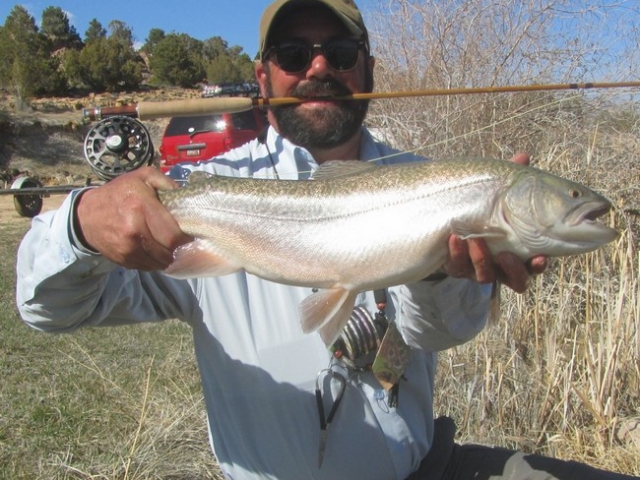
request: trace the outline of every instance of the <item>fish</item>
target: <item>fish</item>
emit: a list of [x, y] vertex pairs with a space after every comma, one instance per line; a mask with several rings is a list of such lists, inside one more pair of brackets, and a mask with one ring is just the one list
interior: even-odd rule
[[496, 159], [457, 159], [382, 165], [359, 161], [332, 161], [323, 163], [310, 180], [300, 181], [201, 175], [192, 172], [187, 187], [158, 192], [160, 200], [176, 220], [182, 231], [196, 239], [176, 249], [173, 262], [164, 273], [179, 278], [221, 276], [242, 270], [272, 282], [312, 288], [316, 291], [300, 303], [301, 328], [305, 333], [317, 330], [326, 345], [333, 345], [347, 322], [359, 293], [419, 281], [441, 268], [447, 259], [449, 236], [453, 234], [463, 239], [484, 238], [492, 254], [511, 251], [524, 261], [541, 254], [552, 257], [580, 254], [595, 250], [616, 239], [619, 232], [598, 220], [613, 208], [610, 201], [585, 186], [534, 167]]

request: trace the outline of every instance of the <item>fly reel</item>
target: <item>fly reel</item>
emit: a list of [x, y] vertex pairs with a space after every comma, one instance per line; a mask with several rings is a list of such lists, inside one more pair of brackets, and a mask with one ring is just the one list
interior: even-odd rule
[[102, 120], [92, 127], [85, 137], [84, 148], [84, 155], [92, 170], [100, 179], [108, 181], [120, 175], [147, 165], [152, 165], [155, 153], [149, 132], [141, 122], [128, 116], [113, 116]]

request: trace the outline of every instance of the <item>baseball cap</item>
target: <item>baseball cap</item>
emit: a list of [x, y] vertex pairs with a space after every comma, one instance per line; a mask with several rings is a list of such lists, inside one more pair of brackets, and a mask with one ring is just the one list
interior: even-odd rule
[[260, 48], [259, 53], [261, 57], [269, 46], [272, 46], [267, 44], [273, 25], [284, 15], [296, 7], [306, 6], [310, 6], [318, 4], [323, 5], [329, 8], [352, 34], [365, 41], [366, 51], [370, 52], [368, 33], [362, 17], [358, 8], [353, 0], [277, 0], [267, 7], [264, 12], [260, 24]]

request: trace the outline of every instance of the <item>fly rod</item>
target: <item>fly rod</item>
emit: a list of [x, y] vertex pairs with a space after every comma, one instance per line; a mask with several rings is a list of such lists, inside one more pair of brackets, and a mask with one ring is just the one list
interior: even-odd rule
[[[245, 111], [255, 107], [267, 107], [298, 104], [318, 99], [299, 97], [276, 97], [272, 98], [230, 97], [219, 97], [215, 98], [207, 98], [151, 102], [140, 102], [136, 104], [113, 107], [96, 107], [88, 109], [83, 109], [83, 118], [89, 120], [99, 120], [103, 118], [120, 115], [145, 120], [178, 116], [190, 116], [210, 114], [233, 113]], [[323, 99], [341, 101], [366, 100], [455, 95], [541, 91], [564, 90], [577, 90], [615, 88], [631, 88], [640, 87], [640, 82], [595, 82], [585, 83], [549, 84], [441, 89], [432, 89], [408, 91], [363, 93], [342, 96], [322, 97]]]

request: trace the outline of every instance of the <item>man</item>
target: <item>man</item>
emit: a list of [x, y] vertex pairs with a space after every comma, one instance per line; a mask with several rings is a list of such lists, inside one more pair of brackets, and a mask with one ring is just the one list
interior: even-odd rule
[[[48, 332], [68, 332], [87, 325], [116, 325], [179, 318], [193, 327], [195, 351], [202, 379], [212, 447], [224, 473], [233, 479], [322, 479], [487, 478], [505, 471], [505, 479], [575, 478], [571, 465], [543, 458], [541, 470], [553, 468], [554, 475], [534, 471], [522, 454], [479, 447], [457, 447], [445, 421], [434, 431], [432, 400], [437, 351], [472, 339], [485, 325], [489, 304], [490, 282], [498, 278], [518, 292], [525, 291], [530, 272], [542, 273], [546, 259], [539, 256], [526, 265], [510, 254], [499, 254], [494, 264], [483, 241], [462, 241], [452, 236], [443, 273], [414, 284], [390, 288], [386, 293], [386, 316], [393, 320], [411, 352], [397, 391], [386, 391], [369, 370], [361, 370], [334, 358], [317, 334], [302, 334], [297, 307], [312, 289], [275, 284], [242, 272], [221, 277], [178, 280], [161, 273], [172, 261], [174, 249], [190, 240], [156, 198], [156, 190], [177, 187], [173, 181], [152, 169], [142, 169], [115, 179], [103, 187], [73, 192], [57, 212], [45, 213], [36, 219], [18, 251], [18, 306], [27, 324]], [[349, 0], [279, 0], [267, 8], [261, 22], [260, 59], [255, 70], [263, 96], [305, 96], [309, 102], [270, 110], [267, 136], [203, 164], [178, 167], [170, 176], [182, 180], [194, 169], [224, 175], [307, 181], [318, 165], [328, 160], [345, 159], [376, 160], [397, 152], [375, 141], [362, 125], [367, 104], [327, 100], [328, 95], [372, 91], [374, 62], [366, 29], [356, 6]], [[358, 297], [359, 313], [372, 316], [378, 310], [373, 292], [365, 292]], [[609, 478], [603, 473], [580, 466], [579, 474], [586, 478]], [[377, 163], [424, 160], [404, 153]], [[376, 224], [367, 235], [385, 226]]]

